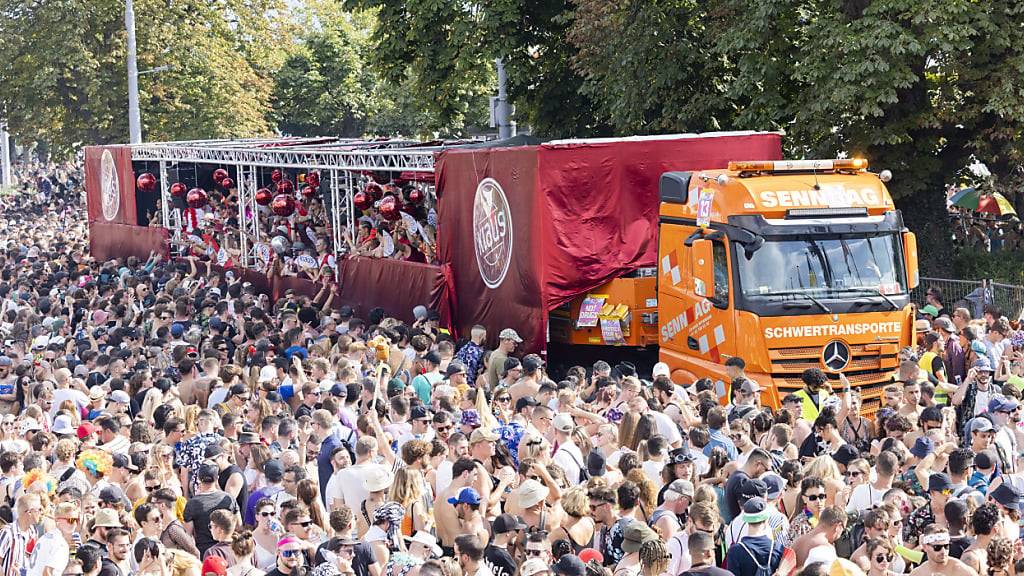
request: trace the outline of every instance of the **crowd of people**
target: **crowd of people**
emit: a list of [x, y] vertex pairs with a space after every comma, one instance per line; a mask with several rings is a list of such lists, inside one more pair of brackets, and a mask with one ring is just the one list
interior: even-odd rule
[[[280, 178], [267, 184], [276, 191], [284, 181], [283, 193], [266, 193], [254, 212], [251, 208], [239, 209], [240, 198], [236, 183], [224, 170], [202, 204], [189, 205], [188, 194], [173, 196], [168, 206], [180, 218], [180, 240], [174, 244], [175, 254], [229, 267], [245, 264], [268, 275], [297, 276], [315, 281], [336, 276], [338, 265], [334, 248], [329, 203], [329, 187], [314, 171], [292, 174], [276, 170]], [[429, 187], [421, 183], [404, 181], [388, 181], [382, 184], [367, 176], [357, 180], [359, 190], [341, 192], [358, 195], [360, 201], [353, 205], [354, 230], [349, 227], [348, 203], [343, 201], [340, 255], [395, 259], [414, 262], [436, 263], [436, 203]], [[281, 195], [292, 199], [292, 208], [277, 213], [274, 203]], [[159, 209], [147, 218], [149, 226], [164, 227], [164, 219]], [[243, 235], [249, 247], [255, 247], [253, 258], [244, 257]], [[243, 219], [256, 221], [249, 226]]]
[[1020, 523], [1024, 481], [1021, 355], [1024, 341], [995, 307], [975, 321], [967, 309], [946, 310], [936, 290], [921, 311], [921, 346], [901, 351], [898, 380], [888, 386], [873, 420], [861, 415], [861, 398], [844, 377], [813, 368], [802, 373], [804, 388], [785, 397], [779, 410], [760, 405], [761, 389], [738, 356], [725, 359], [730, 393], [724, 403], [711, 381], [675, 382], [667, 365], [655, 364], [649, 380], [628, 362], [575, 367], [552, 375], [542, 357], [516, 350], [522, 340], [513, 329], [478, 326], [456, 340], [430, 309], [418, 308], [410, 325], [375, 309], [360, 315], [346, 305], [290, 293], [273, 303], [251, 285], [182, 257], [97, 261], [88, 254], [85, 223], [77, 196], [5, 196], [0, 233], [0, 576], [299, 576], [814, 576], [822, 574], [1005, 575], [1024, 573]]

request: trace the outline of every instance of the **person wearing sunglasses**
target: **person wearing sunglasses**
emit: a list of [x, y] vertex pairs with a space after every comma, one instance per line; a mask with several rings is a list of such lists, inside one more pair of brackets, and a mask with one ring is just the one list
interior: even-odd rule
[[798, 505], [803, 506], [797, 510], [802, 510], [792, 519], [789, 537], [792, 542], [799, 537], [809, 532], [818, 524], [822, 511], [825, 507], [826, 494], [824, 482], [821, 478], [809, 477], [802, 480], [801, 489], [798, 500]]
[[866, 576], [890, 576], [893, 572], [892, 568], [893, 562], [896, 557], [895, 551], [892, 544], [883, 537], [866, 537], [866, 541], [864, 545], [865, 552], [864, 556], [869, 564], [869, 569], [865, 572]]
[[911, 576], [929, 576], [933, 574], [941, 574], [945, 576], [975, 576], [976, 572], [960, 560], [954, 558], [949, 554], [950, 542], [950, 536], [947, 528], [934, 524], [929, 524], [923, 531], [920, 538], [921, 547], [928, 559], [911, 572]]
[[277, 559], [274, 568], [267, 572], [267, 576], [288, 576], [294, 573], [298, 573], [296, 569], [305, 564], [304, 551], [306, 546], [299, 538], [290, 534], [278, 541], [277, 550]]
[[916, 544], [920, 536], [926, 527], [940, 521], [945, 525], [944, 510], [945, 506], [953, 492], [953, 483], [946, 473], [934, 473], [929, 476], [927, 488], [928, 502], [916, 510], [907, 518], [904, 533], [904, 537], [909, 546]]

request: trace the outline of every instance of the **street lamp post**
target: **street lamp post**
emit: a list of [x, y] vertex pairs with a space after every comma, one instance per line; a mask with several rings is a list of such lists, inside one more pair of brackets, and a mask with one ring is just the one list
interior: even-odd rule
[[138, 75], [133, 0], [126, 0], [125, 15], [125, 25], [127, 33], [128, 98], [129, 110], [129, 121], [130, 143], [137, 144], [142, 142], [138, 87]]
[[0, 120], [0, 154], [2, 154], [2, 160], [0, 160], [0, 170], [2, 170], [2, 175], [0, 175], [0, 186], [9, 187], [13, 185], [13, 176], [11, 172], [10, 136], [7, 130], [7, 126], [6, 121]]

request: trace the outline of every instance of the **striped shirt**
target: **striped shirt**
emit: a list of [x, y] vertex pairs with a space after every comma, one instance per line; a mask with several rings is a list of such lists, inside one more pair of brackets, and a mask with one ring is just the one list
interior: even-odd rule
[[18, 576], [20, 569], [27, 565], [27, 556], [26, 549], [29, 542], [37, 537], [34, 526], [24, 531], [19, 528], [16, 521], [0, 529], [0, 576]]

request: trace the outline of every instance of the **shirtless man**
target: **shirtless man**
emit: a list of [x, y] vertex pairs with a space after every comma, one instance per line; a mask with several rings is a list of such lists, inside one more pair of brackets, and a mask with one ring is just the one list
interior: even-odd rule
[[802, 567], [812, 549], [824, 546], [832, 547], [834, 543], [842, 534], [845, 528], [847, 517], [845, 510], [837, 506], [824, 508], [821, 514], [818, 524], [814, 529], [795, 540], [792, 547], [796, 555], [797, 565]]
[[481, 513], [482, 503], [480, 496], [474, 488], [467, 487], [460, 490], [456, 496], [448, 498], [447, 502], [455, 508], [458, 521], [457, 535], [472, 534], [476, 536], [485, 547], [489, 540], [489, 525], [484, 519]]
[[484, 517], [492, 517], [501, 513], [500, 504], [500, 499], [505, 489], [516, 479], [516, 473], [509, 466], [495, 471], [491, 459], [495, 453], [496, 443], [501, 437], [491, 429], [483, 428], [478, 428], [470, 434], [469, 444], [470, 456], [477, 465], [477, 475], [472, 486], [482, 498]]
[[976, 539], [974, 543], [965, 550], [960, 559], [969, 567], [980, 574], [988, 574], [987, 556], [987, 549], [988, 545], [996, 534], [995, 530], [1001, 519], [1001, 513], [994, 504], [986, 504], [978, 507], [971, 517], [971, 527]]
[[450, 499], [457, 498], [462, 490], [475, 484], [478, 476], [478, 464], [469, 458], [461, 458], [452, 465], [452, 480], [448, 487], [437, 496], [434, 505], [434, 513], [438, 539], [446, 556], [453, 553], [455, 538], [461, 534], [461, 523], [455, 506], [449, 503]]
[[941, 574], [945, 576], [979, 576], [975, 570], [960, 560], [953, 558], [949, 555], [950, 536], [946, 528], [932, 524], [925, 527], [920, 541], [927, 558], [925, 562], [911, 572], [911, 576], [930, 576], [934, 574]]

